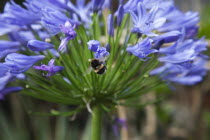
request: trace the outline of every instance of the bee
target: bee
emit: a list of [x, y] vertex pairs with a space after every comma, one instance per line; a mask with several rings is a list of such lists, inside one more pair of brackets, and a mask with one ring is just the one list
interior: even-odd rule
[[90, 64], [90, 68], [94, 70], [94, 72], [100, 75], [104, 74], [106, 72], [107, 68], [105, 65], [105, 60], [103, 59], [89, 59]]

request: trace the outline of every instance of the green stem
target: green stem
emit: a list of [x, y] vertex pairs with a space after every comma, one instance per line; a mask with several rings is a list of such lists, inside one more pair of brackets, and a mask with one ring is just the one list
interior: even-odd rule
[[101, 108], [99, 106], [95, 106], [93, 109], [92, 115], [91, 126], [91, 140], [101, 140]]

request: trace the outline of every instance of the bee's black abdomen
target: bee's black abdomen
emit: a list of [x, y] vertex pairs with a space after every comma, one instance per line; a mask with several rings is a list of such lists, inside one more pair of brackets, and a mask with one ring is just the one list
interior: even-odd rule
[[101, 62], [99, 60], [95, 59], [93, 59], [90, 64], [92, 65], [90, 66], [94, 69], [97, 69], [101, 64]]
[[106, 70], [106, 67], [105, 66], [103, 67], [96, 72], [98, 74], [104, 74]]

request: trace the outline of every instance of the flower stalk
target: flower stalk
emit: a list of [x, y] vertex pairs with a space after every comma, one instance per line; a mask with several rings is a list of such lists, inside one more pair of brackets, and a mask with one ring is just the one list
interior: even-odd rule
[[91, 124], [91, 140], [100, 140], [101, 138], [101, 129], [102, 115], [102, 111], [100, 107], [101, 106], [97, 106], [93, 107], [92, 113]]

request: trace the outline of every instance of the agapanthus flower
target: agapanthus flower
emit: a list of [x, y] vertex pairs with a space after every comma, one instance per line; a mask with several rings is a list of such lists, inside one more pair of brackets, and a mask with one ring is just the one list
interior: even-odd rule
[[152, 49], [152, 44], [150, 39], [148, 38], [147, 38], [142, 41], [133, 46], [127, 48], [126, 51], [130, 52], [131, 53], [139, 58], [144, 61], [148, 59], [147, 56], [152, 53], [158, 52], [158, 50], [154, 49]]
[[[124, 7], [124, 12], [127, 13], [131, 10], [134, 11], [138, 8], [137, 7], [138, 3], [144, 1], [142, 0], [128, 0], [128, 3], [127, 1], [125, 5], [124, 3], [123, 9]], [[121, 1], [121, 3], [122, 3], [122, 2]]]
[[43, 59], [44, 59], [45, 56], [42, 55], [32, 56], [23, 55], [23, 54], [12, 53], [6, 56], [5, 60], [4, 64], [8, 66], [9, 68], [10, 66], [10, 72], [13, 74], [19, 74], [24, 72], [34, 65], [37, 62]]
[[162, 79], [165, 80], [172, 82], [179, 83], [185, 85], [193, 85], [201, 81], [202, 80], [204, 75], [206, 75], [207, 68], [206, 67], [207, 60], [204, 59], [200, 57], [197, 57], [196, 59], [190, 62], [183, 63], [179, 64], [175, 64], [167, 63], [163, 66], [156, 69], [152, 71], [151, 72], [152, 76], [154, 74], [159, 74]]
[[22, 87], [10, 87], [6, 88], [2, 90], [0, 90], [0, 100], [3, 100], [5, 95], [9, 94], [10, 93], [19, 91], [23, 89]]
[[45, 75], [43, 76], [49, 77], [54, 75], [58, 72], [62, 71], [64, 68], [65, 67], [60, 66], [56, 66], [54, 65], [55, 61], [55, 59], [51, 59], [48, 64], [48, 65], [41, 64], [43, 65], [39, 66], [33, 66], [33, 68], [39, 70], [45, 71], [49, 72]]
[[94, 57], [97, 59], [103, 59], [108, 57], [109, 56], [109, 52], [107, 51], [105, 47], [101, 47], [100, 44], [100, 42], [96, 40], [91, 40], [87, 43], [88, 45], [88, 49], [96, 53], [94, 53]]
[[156, 16], [155, 16], [158, 10], [158, 8], [159, 7], [155, 6], [148, 12], [147, 12], [144, 4], [140, 2], [139, 2], [137, 6], [137, 15], [132, 11], [130, 11], [130, 12], [134, 25], [133, 29], [132, 27], [132, 32], [136, 33], [145, 34], [148, 36], [157, 36], [157, 34], [153, 33], [152, 34], [152, 30], [156, 29], [160, 27], [165, 23], [166, 19], [162, 17], [157, 18]]
[[105, 58], [109, 56], [109, 52], [107, 51], [105, 47], [101, 47], [101, 49], [100, 47], [98, 51], [97, 49], [97, 51], [94, 55], [95, 58], [97, 59], [101, 59]]
[[91, 40], [87, 43], [88, 45], [88, 49], [94, 52], [97, 52], [99, 50], [100, 46], [100, 42], [96, 40]]
[[49, 49], [51, 49], [55, 46], [51, 44], [46, 42], [35, 40], [30, 40], [27, 45], [27, 47], [33, 51], [43, 51]]
[[16, 52], [20, 49], [20, 43], [16, 41], [12, 41], [0, 40], [0, 59], [3, 58], [8, 54]]
[[0, 15], [0, 17], [4, 19], [4, 23], [5, 22], [8, 24], [16, 25], [18, 26], [22, 26], [31, 24], [35, 22], [39, 19], [41, 18], [36, 14], [32, 12], [31, 11], [24, 8], [17, 4], [12, 0], [11, 1], [6, 3], [4, 10], [4, 13]]
[[64, 36], [66, 37], [62, 38], [61, 43], [58, 49], [59, 51], [63, 50], [66, 46], [66, 45], [70, 39], [71, 40], [74, 39], [76, 36], [77, 35], [74, 29], [75, 29], [76, 25], [77, 24], [73, 24], [69, 21], [66, 21], [64, 25], [60, 25], [60, 27], [61, 31], [66, 35]]
[[90, 27], [88, 26], [92, 23], [91, 19], [92, 7], [92, 2], [87, 2], [89, 3], [85, 4], [85, 0], [77, 0], [76, 3], [76, 5], [75, 5], [71, 2], [69, 0], [68, 5], [77, 16], [79, 17], [80, 21], [84, 23], [85, 27]]
[[189, 29], [192, 27], [194, 27], [199, 21], [199, 16], [197, 12], [188, 12], [184, 14], [179, 16], [174, 17], [174, 19], [177, 19], [173, 21], [170, 21], [164, 24], [162, 27], [158, 28], [158, 31], [163, 32], [177, 30], [181, 30], [182, 28]]

